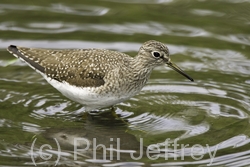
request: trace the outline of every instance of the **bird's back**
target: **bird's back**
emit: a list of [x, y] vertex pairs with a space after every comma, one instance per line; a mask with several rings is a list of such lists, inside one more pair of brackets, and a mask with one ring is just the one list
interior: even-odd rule
[[48, 77], [56, 80], [60, 82], [66, 82], [72, 85], [83, 87], [97, 87], [105, 84], [104, 78], [108, 73], [108, 72], [122, 64], [122, 65], [126, 65], [129, 61], [131, 57], [123, 53], [102, 49], [78, 49], [58, 50], [38, 49], [32, 48], [18, 47], [12, 45], [8, 47], [8, 51], [12, 53], [17, 57], [22, 59], [34, 69], [40, 73], [44, 74]]

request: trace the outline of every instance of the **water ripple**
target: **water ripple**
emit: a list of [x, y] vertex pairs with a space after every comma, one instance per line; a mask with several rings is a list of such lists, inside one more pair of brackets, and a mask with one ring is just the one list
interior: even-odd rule
[[[167, 93], [169, 98], [169, 93], [170, 94], [176, 94], [174, 93], [183, 94], [192, 94], [192, 95], [196, 94], [205, 95], [206, 102], [201, 99], [194, 101], [181, 101], [175, 98], [170, 98], [163, 100], [164, 101], [156, 100], [162, 104], [180, 104], [190, 106], [196, 106], [205, 111], [210, 115], [213, 116], [234, 117], [240, 119], [244, 119], [249, 117], [249, 113], [244, 112], [250, 108], [250, 99], [247, 91], [244, 91], [244, 87], [239, 85], [220, 83], [216, 83], [212, 82], [207, 84], [201, 85], [198, 82], [197, 85], [179, 85], [177, 84], [171, 85], [168, 80], [167, 85], [157, 85], [158, 81], [152, 80], [149, 85], [143, 88], [143, 91], [154, 93]], [[236, 103], [238, 105], [223, 104], [224, 100], [228, 101], [232, 101], [232, 103]], [[150, 105], [153, 96], [149, 96], [148, 102]], [[209, 96], [212, 99], [216, 98], [216, 101], [212, 101], [207, 99]], [[161, 98], [157, 97], [157, 99], [165, 99]], [[164, 84], [164, 82], [161, 83]]]
[[192, 13], [196, 15], [203, 16], [208, 16], [213, 15], [211, 16], [216, 16], [220, 17], [225, 15], [225, 13], [214, 11], [210, 10], [196, 9], [192, 9], [191, 12]]
[[228, 35], [217, 35], [214, 37], [223, 41], [226, 41], [232, 43], [237, 43], [246, 45], [250, 45], [250, 35], [248, 34], [232, 34]]
[[174, 1], [175, 0], [129, 0], [123, 1], [125, 0], [103, 0], [106, 1], [120, 3], [124, 3], [139, 4], [159, 4], [164, 3], [164, 4], [166, 3], [170, 3]]
[[189, 122], [183, 119], [178, 117], [168, 116], [169, 115], [162, 117], [152, 114], [145, 113], [129, 119], [130, 125], [131, 123], [130, 127], [133, 129], [138, 129], [145, 132], [150, 135], [155, 135], [162, 134], [168, 132], [180, 131], [184, 131], [182, 135], [178, 137], [178, 138], [182, 139], [202, 134], [208, 131], [209, 129], [209, 125], [205, 122], [201, 124], [195, 125], [190, 125]]
[[79, 4], [67, 5], [61, 3], [58, 3], [54, 4], [50, 4], [50, 6], [46, 7], [31, 5], [27, 5], [9, 4], [0, 4], [0, 9], [2, 14], [11, 12], [11, 10], [16, 11], [16, 10], [21, 11], [19, 10], [30, 11], [47, 11], [53, 13], [57, 13], [77, 15], [86, 16], [100, 16], [104, 15], [108, 13], [109, 9], [107, 8], [96, 6], [83, 5]]
[[84, 24], [53, 22], [45, 23], [47, 22], [36, 22], [30, 23], [25, 26], [20, 25], [15, 22], [4, 22], [0, 23], [0, 30], [9, 31], [13, 31], [31, 33], [44, 33], [48, 34], [61, 33], [65, 33], [79, 31], [92, 32], [96, 32], [101, 33], [99, 32], [125, 35], [142, 34], [140, 33], [157, 36], [164, 35], [192, 37], [199, 36], [210, 36], [210, 33], [200, 28], [185, 25], [177, 24], [166, 24], [150, 21], [144, 23], [134, 23], [112, 24]]
[[250, 3], [250, 0], [236, 0], [238, 1], [232, 0], [219, 0], [227, 3], [243, 3], [247, 2]]
[[61, 13], [66, 14], [64, 13], [76, 15], [89, 16], [101, 16], [107, 14], [109, 11], [109, 9], [107, 8], [96, 6], [83, 5], [79, 4], [74, 4], [74, 6], [70, 6], [59, 3], [60, 4], [51, 4], [51, 7], [46, 10], [49, 10], [51, 12]]

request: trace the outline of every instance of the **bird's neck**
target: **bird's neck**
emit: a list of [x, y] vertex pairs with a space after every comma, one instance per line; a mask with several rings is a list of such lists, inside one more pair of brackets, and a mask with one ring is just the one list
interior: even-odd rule
[[130, 64], [132, 68], [129, 69], [132, 69], [131, 73], [133, 73], [135, 78], [136, 79], [140, 80], [144, 79], [148, 79], [154, 67], [150, 65], [148, 61], [141, 58], [137, 56], [131, 61], [131, 63]]

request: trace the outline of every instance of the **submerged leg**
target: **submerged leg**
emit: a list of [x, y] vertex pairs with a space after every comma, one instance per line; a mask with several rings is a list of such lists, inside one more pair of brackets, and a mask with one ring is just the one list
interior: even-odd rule
[[111, 113], [115, 112], [115, 110], [114, 106], [110, 106], [112, 107], [101, 109], [103, 110], [96, 110], [88, 111], [87, 110], [88, 114], [93, 115], [101, 115], [107, 113]]

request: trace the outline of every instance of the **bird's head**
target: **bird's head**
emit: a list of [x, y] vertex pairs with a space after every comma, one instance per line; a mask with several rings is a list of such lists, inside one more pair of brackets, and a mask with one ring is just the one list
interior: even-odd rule
[[184, 71], [171, 61], [168, 48], [167, 47], [167, 46], [160, 42], [152, 40], [145, 42], [141, 47], [138, 54], [138, 57], [143, 61], [150, 65], [150, 67], [154, 67], [159, 66], [165, 64], [167, 65], [174, 70], [181, 74], [187, 78], [192, 81], [194, 81], [191, 77], [184, 72]]

